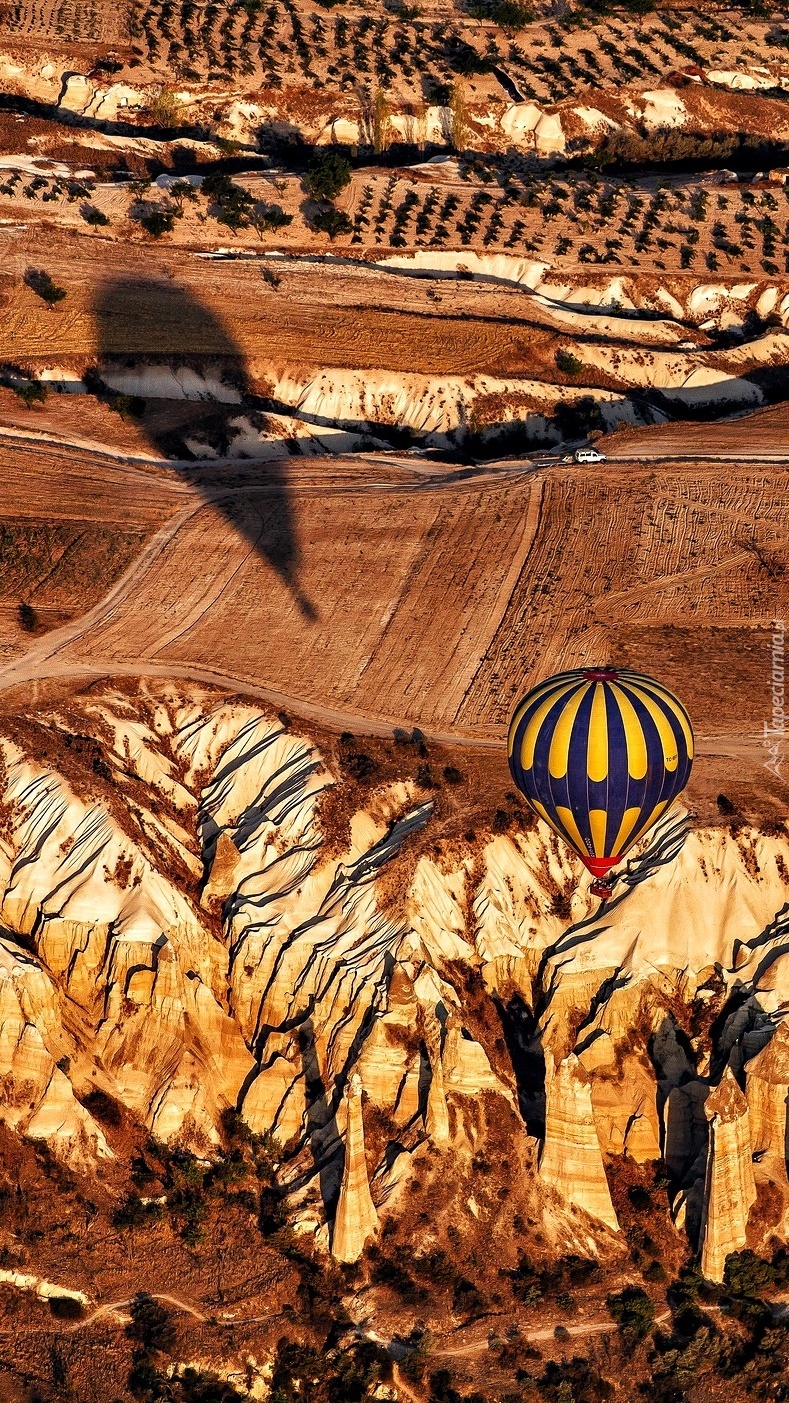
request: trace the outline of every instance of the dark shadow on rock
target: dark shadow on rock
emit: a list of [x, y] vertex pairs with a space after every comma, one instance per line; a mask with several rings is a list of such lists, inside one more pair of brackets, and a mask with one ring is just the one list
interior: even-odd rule
[[337, 1132], [336, 1109], [321, 1071], [312, 1018], [307, 1018], [299, 1028], [298, 1043], [305, 1083], [305, 1095], [309, 1133], [309, 1149], [312, 1160], [313, 1171], [317, 1171], [319, 1187], [323, 1204], [328, 1216], [333, 1218], [340, 1189], [344, 1164], [344, 1142]]
[[516, 1081], [519, 1109], [529, 1135], [543, 1139], [545, 1134], [545, 1060], [540, 1036], [533, 1013], [520, 993], [515, 991], [505, 1000], [494, 996], [494, 1004], [501, 1023], [501, 1029]]
[[[267, 461], [254, 470], [248, 460], [228, 465], [189, 467], [190, 452], [184, 442], [199, 421], [227, 439], [227, 420], [256, 408], [257, 402], [246, 371], [244, 354], [228, 328], [217, 315], [171, 279], [130, 278], [102, 283], [96, 290], [92, 308], [97, 332], [97, 370], [93, 385], [96, 392], [128, 413], [145, 411], [140, 422], [151, 446], [160, 456], [179, 459], [178, 475], [192, 484], [211, 504], [216, 506], [284, 581], [305, 619], [316, 620], [317, 611], [299, 585], [301, 551], [287, 459]], [[190, 390], [194, 399], [160, 396], [146, 398], [143, 383], [130, 394], [123, 393], [122, 379], [113, 376], [136, 369], [149, 375], [188, 371], [215, 382], [215, 395], [201, 394], [198, 380]], [[242, 486], [232, 479], [235, 465], [245, 473]]]

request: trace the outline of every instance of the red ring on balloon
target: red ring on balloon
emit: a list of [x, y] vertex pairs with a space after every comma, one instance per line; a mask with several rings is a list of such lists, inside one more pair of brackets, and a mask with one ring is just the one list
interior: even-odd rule
[[611, 681], [615, 680], [620, 676], [619, 671], [613, 668], [604, 668], [591, 668], [583, 670], [583, 676], [586, 680], [598, 682], [599, 681]]

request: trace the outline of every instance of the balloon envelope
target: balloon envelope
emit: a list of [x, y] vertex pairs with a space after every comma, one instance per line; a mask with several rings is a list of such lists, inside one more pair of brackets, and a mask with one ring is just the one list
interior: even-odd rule
[[602, 877], [644, 834], [688, 783], [693, 757], [693, 736], [690, 720], [683, 706], [659, 681], [627, 669], [589, 668], [560, 673], [534, 688], [515, 708], [507, 741], [512, 778], [533, 809], [563, 838], [596, 877]]

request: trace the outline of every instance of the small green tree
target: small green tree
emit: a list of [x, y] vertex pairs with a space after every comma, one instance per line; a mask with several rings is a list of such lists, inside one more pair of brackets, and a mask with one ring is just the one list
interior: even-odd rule
[[108, 216], [102, 211], [92, 205], [86, 205], [81, 211], [83, 219], [89, 226], [100, 227], [109, 225], [110, 221]]
[[556, 366], [562, 373], [574, 376], [579, 375], [584, 368], [583, 363], [577, 356], [565, 348], [560, 348], [556, 350], [555, 358]]
[[333, 200], [347, 187], [351, 179], [351, 167], [349, 161], [340, 152], [329, 148], [319, 151], [313, 158], [304, 176], [304, 183], [310, 195], [317, 200]]
[[345, 212], [337, 210], [333, 205], [320, 211], [312, 218], [312, 227], [315, 231], [326, 233], [332, 242], [339, 235], [350, 233], [353, 228], [352, 220]]
[[526, 5], [517, 0], [470, 0], [469, 8], [472, 15], [479, 19], [491, 21], [505, 29], [519, 30], [534, 20], [534, 12]]
[[31, 633], [37, 632], [38, 624], [38, 616], [36, 610], [28, 603], [24, 602], [19, 604], [18, 609], [18, 617], [20, 626], [24, 632]]
[[167, 192], [177, 208], [179, 215], [183, 214], [185, 202], [195, 203], [198, 199], [198, 191], [189, 180], [177, 180], [170, 185]]
[[234, 183], [226, 174], [215, 173], [203, 179], [202, 192], [213, 206], [219, 206], [216, 215], [217, 221], [236, 231], [249, 226], [251, 213], [255, 203], [251, 194], [245, 188]]
[[626, 1332], [638, 1339], [643, 1339], [652, 1331], [655, 1315], [655, 1307], [650, 1297], [641, 1287], [629, 1286], [620, 1292], [607, 1297], [607, 1305], [612, 1317], [621, 1331]]
[[449, 106], [450, 120], [449, 133], [452, 147], [456, 151], [462, 151], [466, 149], [468, 143], [469, 129], [469, 119], [468, 108], [464, 88], [462, 82], [456, 81], [452, 86], [449, 99]]
[[39, 403], [44, 403], [47, 398], [47, 388], [41, 381], [33, 380], [12, 385], [13, 393], [29, 407]]
[[164, 85], [160, 85], [153, 89], [147, 105], [148, 114], [153, 125], [168, 128], [176, 128], [183, 125], [183, 114], [181, 106], [173, 90]]
[[279, 204], [273, 203], [257, 202], [249, 212], [249, 222], [261, 240], [266, 232], [274, 231], [289, 226], [293, 221], [293, 216], [286, 213]]
[[384, 88], [378, 87], [373, 101], [372, 124], [373, 147], [375, 154], [379, 155], [388, 150], [391, 144], [393, 135], [393, 127], [391, 117], [391, 110]]
[[169, 210], [158, 208], [146, 212], [141, 217], [139, 222], [150, 236], [157, 239], [166, 233], [172, 232], [175, 224], [175, 213]]

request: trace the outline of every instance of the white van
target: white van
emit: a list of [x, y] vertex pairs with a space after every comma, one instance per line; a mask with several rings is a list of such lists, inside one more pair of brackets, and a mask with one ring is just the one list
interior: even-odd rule
[[596, 463], [606, 461], [606, 455], [594, 448], [582, 448], [575, 451], [574, 456], [574, 460], [578, 463]]

